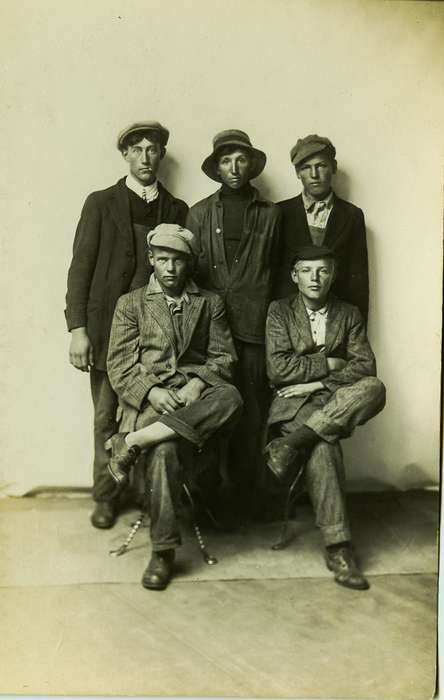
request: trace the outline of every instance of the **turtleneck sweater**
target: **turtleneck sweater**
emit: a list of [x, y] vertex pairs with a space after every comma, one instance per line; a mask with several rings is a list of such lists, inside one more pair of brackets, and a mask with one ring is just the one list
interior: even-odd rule
[[239, 245], [243, 230], [245, 211], [249, 203], [253, 198], [253, 187], [249, 183], [238, 189], [233, 189], [223, 183], [220, 192], [220, 199], [223, 205], [223, 235], [226, 259], [228, 267], [230, 271]]

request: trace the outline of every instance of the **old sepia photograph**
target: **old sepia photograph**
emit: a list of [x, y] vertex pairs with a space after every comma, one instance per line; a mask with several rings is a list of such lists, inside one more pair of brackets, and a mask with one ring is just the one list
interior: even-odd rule
[[429, 700], [439, 692], [438, 624], [442, 353], [444, 104], [444, 2], [404, 0], [82, 0], [72, 3], [49, 0], [1, 1], [2, 75], [0, 84], [3, 146], [2, 247], [0, 534], [1, 696], [196, 697], [395, 700]]

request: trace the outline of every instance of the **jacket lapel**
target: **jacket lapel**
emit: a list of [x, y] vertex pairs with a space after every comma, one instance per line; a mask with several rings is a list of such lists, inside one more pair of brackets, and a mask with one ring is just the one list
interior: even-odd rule
[[157, 323], [163, 332], [169, 344], [177, 351], [177, 347], [173, 325], [172, 324], [171, 315], [164, 297], [162, 293], [152, 294], [149, 293], [149, 286], [146, 296], [146, 301], [149, 306], [149, 309], [152, 317]]
[[119, 180], [114, 189], [114, 195], [110, 200], [109, 204], [111, 213], [119, 230], [130, 240], [132, 245], [134, 245], [133, 233], [131, 221], [130, 207], [128, 195], [126, 190], [125, 179]]
[[341, 327], [341, 320], [343, 315], [343, 311], [334, 296], [331, 296], [330, 298], [326, 326], [326, 341], [325, 345], [327, 354], [333, 347]]
[[198, 321], [205, 302], [204, 297], [196, 294], [189, 294], [189, 302], [183, 304], [182, 332], [183, 342], [179, 357], [185, 353], [189, 346], [191, 341]]
[[312, 242], [310, 231], [307, 220], [307, 217], [302, 197], [300, 194], [296, 199], [294, 206], [294, 219], [293, 230], [300, 232], [301, 236], [296, 242], [296, 247], [311, 246]]
[[343, 229], [344, 229], [347, 223], [347, 219], [340, 199], [334, 195], [334, 204], [327, 223], [327, 228], [324, 241], [325, 246], [334, 248], [337, 240], [341, 237]]
[[300, 339], [308, 350], [315, 345], [312, 337], [310, 324], [308, 316], [302, 297], [298, 294], [291, 304], [294, 315], [294, 328], [296, 328]]
[[157, 224], [162, 223], [176, 223], [176, 205], [173, 197], [158, 180], [158, 185], [159, 197], [157, 215]]

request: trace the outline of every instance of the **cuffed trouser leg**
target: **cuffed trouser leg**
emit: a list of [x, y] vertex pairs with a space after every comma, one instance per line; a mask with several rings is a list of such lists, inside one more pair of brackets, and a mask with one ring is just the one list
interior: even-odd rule
[[325, 546], [331, 545], [350, 540], [350, 531], [347, 517], [344, 486], [345, 478], [342, 451], [339, 443], [331, 444], [323, 441], [315, 444], [305, 468], [305, 480], [315, 515], [317, 525], [321, 531]]
[[222, 384], [205, 388], [198, 400], [177, 410], [171, 414], [158, 416], [157, 421], [169, 427], [179, 435], [200, 448], [217, 431], [221, 430], [228, 431], [239, 417], [242, 406], [242, 400], [240, 394], [234, 386], [227, 384]]
[[93, 487], [92, 495], [96, 502], [110, 501], [116, 494], [116, 484], [108, 472], [107, 467], [109, 456], [104, 447], [104, 442], [118, 430], [116, 419], [116, 414], [118, 402], [117, 397], [111, 386], [107, 373], [104, 371], [91, 368], [90, 373], [90, 379], [91, 391], [94, 409], [94, 454]]
[[326, 441], [332, 443], [342, 438], [350, 436], [356, 426], [363, 424], [382, 410], [385, 404], [385, 385], [375, 377], [366, 377], [349, 386], [342, 387], [337, 390], [322, 408], [315, 410], [304, 423]]
[[181, 539], [176, 514], [176, 505], [179, 497], [181, 486], [181, 467], [179, 459], [179, 446], [177, 441], [163, 442], [154, 447], [147, 455], [147, 482], [150, 516], [150, 532], [153, 552], [176, 548], [181, 544]]

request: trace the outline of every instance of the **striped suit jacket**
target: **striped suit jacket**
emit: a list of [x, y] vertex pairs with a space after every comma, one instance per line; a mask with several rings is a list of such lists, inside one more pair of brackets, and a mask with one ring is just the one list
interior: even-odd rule
[[121, 296], [116, 307], [112, 323], [107, 365], [110, 382], [119, 398], [120, 416], [127, 431], [133, 429], [138, 415], [145, 407], [147, 395], [153, 386], [171, 386], [172, 381], [184, 383], [193, 376], [200, 377], [208, 386], [231, 382], [233, 367], [237, 358], [231, 334], [227, 324], [223, 302], [215, 293], [200, 289], [190, 280], [186, 288], [190, 302], [183, 305], [182, 330], [183, 340], [179, 349], [167, 303], [159, 285], [153, 273], [147, 286]]

